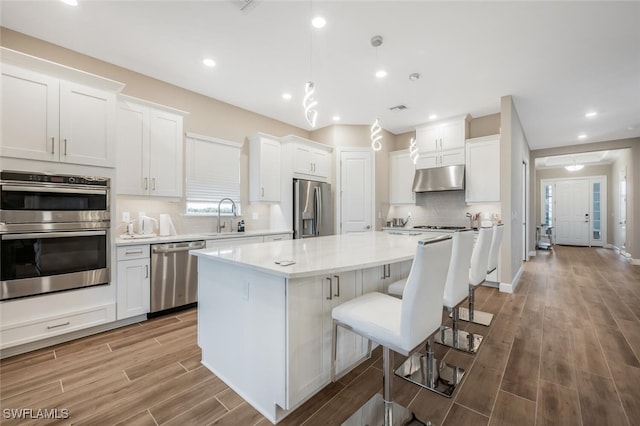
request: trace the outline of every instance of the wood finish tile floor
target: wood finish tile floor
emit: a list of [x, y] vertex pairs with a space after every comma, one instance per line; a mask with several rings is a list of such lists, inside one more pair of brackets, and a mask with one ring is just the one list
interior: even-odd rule
[[[477, 354], [472, 356], [437, 345], [437, 354], [450, 363], [466, 368], [468, 373], [450, 400], [396, 378], [396, 400], [437, 425], [631, 425], [640, 423], [640, 266], [631, 266], [610, 249], [556, 247], [551, 251], [541, 251], [528, 263], [515, 294], [506, 294], [484, 287], [477, 290], [477, 308], [496, 314], [490, 328], [467, 324], [466, 329], [485, 335], [485, 340]], [[196, 311], [192, 309], [53, 347], [2, 360], [0, 364], [0, 420], [3, 424], [172, 425], [266, 425], [270, 423], [200, 364], [200, 351], [196, 342]], [[283, 421], [282, 425], [338, 425], [382, 387], [380, 350], [373, 357], [338, 382], [331, 384]], [[6, 419], [7, 409], [57, 409], [61, 418], [68, 411], [69, 418], [50, 421], [35, 419], [18, 421]]]

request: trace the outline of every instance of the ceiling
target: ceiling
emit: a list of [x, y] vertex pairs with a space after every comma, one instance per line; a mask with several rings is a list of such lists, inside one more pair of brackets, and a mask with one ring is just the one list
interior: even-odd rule
[[[640, 2], [587, 1], [543, 2], [320, 1], [221, 0], [217, 1], [108, 1], [80, 0], [76, 8], [57, 1], [1, 1], [0, 22], [3, 26], [311, 131], [303, 116], [302, 103], [305, 81], [314, 80], [319, 110], [317, 128], [333, 124], [332, 116], [339, 115], [341, 124], [370, 124], [378, 117], [383, 128], [397, 134], [412, 130], [434, 113], [443, 118], [466, 114], [477, 117], [500, 112], [500, 97], [512, 95], [531, 150], [640, 136]], [[328, 24], [320, 31], [310, 26], [311, 15], [323, 14]], [[374, 35], [381, 35], [385, 42], [375, 49], [369, 42]], [[383, 79], [377, 79], [373, 72], [383, 66], [389, 74]], [[201, 65], [206, 56], [218, 62], [213, 69]], [[420, 73], [420, 80], [409, 81], [410, 73]], [[280, 96], [286, 91], [293, 96], [288, 102]], [[406, 110], [389, 110], [396, 105], [406, 105]], [[599, 114], [591, 119], [584, 115], [593, 110]]]

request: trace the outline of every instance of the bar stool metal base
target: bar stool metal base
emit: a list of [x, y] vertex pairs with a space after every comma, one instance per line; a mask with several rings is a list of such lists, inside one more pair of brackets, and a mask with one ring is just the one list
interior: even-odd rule
[[[390, 426], [394, 425], [431, 426], [432, 422], [419, 420], [414, 413], [408, 409], [394, 402], [385, 402], [382, 395], [376, 394], [348, 419], [341, 426]], [[385, 424], [385, 418], [387, 418], [387, 422]]]
[[482, 335], [470, 333], [462, 330], [458, 330], [457, 340], [454, 337], [454, 330], [449, 327], [441, 327], [440, 331], [434, 335], [434, 340], [435, 342], [461, 351], [471, 353], [476, 353], [483, 339]]
[[[490, 325], [494, 315], [490, 313], [485, 312], [476, 310], [474, 310], [474, 317], [472, 322], [478, 324], [485, 326], [489, 326]], [[459, 310], [459, 319], [465, 321], [469, 322], [469, 312], [468, 308], [464, 308], [460, 307]]]
[[420, 353], [414, 353], [397, 369], [395, 370], [395, 374], [413, 383], [446, 397], [450, 398], [455, 390], [456, 386], [460, 383], [466, 370], [461, 368], [449, 365], [432, 357], [431, 369], [429, 367], [428, 356]]

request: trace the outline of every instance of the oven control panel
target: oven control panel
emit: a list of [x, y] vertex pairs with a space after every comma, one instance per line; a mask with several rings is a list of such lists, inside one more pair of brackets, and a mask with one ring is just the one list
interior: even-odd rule
[[0, 180], [5, 181], [43, 183], [66, 184], [101, 186], [109, 187], [109, 178], [93, 176], [58, 175], [51, 174], [33, 173], [14, 171], [2, 171], [0, 174]]

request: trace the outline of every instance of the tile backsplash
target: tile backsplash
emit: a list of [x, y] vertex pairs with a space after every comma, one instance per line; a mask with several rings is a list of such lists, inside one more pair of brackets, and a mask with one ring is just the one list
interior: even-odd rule
[[501, 211], [501, 203], [467, 205], [465, 201], [465, 195], [464, 191], [448, 191], [444, 192], [438, 192], [416, 193], [416, 205], [391, 206], [386, 221], [396, 217], [406, 219], [410, 212], [411, 216], [406, 226], [411, 227], [417, 225], [437, 225], [460, 226], [470, 226], [470, 221], [466, 214], [482, 213], [484, 219], [491, 219], [495, 218], [500, 219]]

